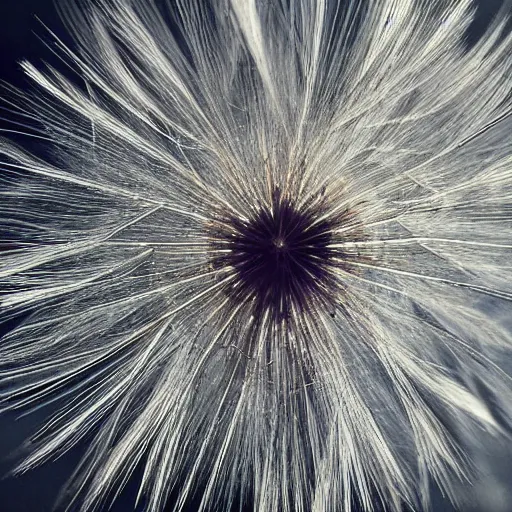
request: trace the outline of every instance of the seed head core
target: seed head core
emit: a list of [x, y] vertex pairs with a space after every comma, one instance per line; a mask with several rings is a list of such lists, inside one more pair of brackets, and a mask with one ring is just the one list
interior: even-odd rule
[[258, 311], [267, 310], [276, 321], [287, 319], [293, 311], [297, 312], [310, 311], [314, 306], [323, 305], [330, 308], [340, 292], [340, 281], [336, 271], [340, 264], [340, 250], [332, 246], [337, 238], [337, 228], [351, 216], [345, 211], [340, 214], [329, 215], [328, 205], [321, 199], [300, 204], [275, 188], [270, 204], [258, 206], [249, 217], [224, 216], [210, 231], [210, 239], [212, 264], [215, 269], [223, 268], [234, 273], [236, 278], [231, 281], [228, 292], [236, 302], [243, 301]]

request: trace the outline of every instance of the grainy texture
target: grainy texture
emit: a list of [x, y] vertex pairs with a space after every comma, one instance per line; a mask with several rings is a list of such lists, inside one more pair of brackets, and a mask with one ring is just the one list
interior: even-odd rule
[[0, 270], [0, 318], [28, 317], [0, 341], [0, 383], [4, 409], [27, 408], [64, 396], [62, 408], [32, 440], [32, 451], [17, 469], [25, 472], [94, 433], [84, 463], [77, 471], [62, 505], [89, 511], [113, 500], [139, 463], [143, 467], [140, 495], [150, 512], [161, 511], [172, 489], [175, 511], [185, 510], [195, 492], [201, 510], [227, 510], [236, 502], [260, 512], [317, 512], [428, 509], [431, 480], [457, 502], [455, 480], [472, 476], [466, 445], [484, 429], [501, 436], [511, 432], [511, 381], [500, 365], [510, 356], [512, 334], [492, 317], [488, 303], [511, 305], [512, 236], [511, 69], [512, 38], [504, 30], [506, 19], [501, 11], [479, 42], [466, 49], [463, 38], [473, 15], [472, 1], [371, 0], [367, 2], [218, 0], [208, 3], [183, 0], [167, 15], [145, 0], [107, 0], [61, 8], [74, 29], [78, 52], [55, 43], [78, 77], [73, 80], [48, 67], [42, 72], [26, 61], [22, 66], [40, 88], [40, 95], [14, 99], [19, 111], [53, 150], [42, 160], [3, 138], [1, 144], [0, 228], [4, 239]]

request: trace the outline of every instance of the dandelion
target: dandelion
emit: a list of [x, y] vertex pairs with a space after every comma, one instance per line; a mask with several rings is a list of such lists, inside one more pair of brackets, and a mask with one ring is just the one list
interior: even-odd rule
[[2, 138], [0, 222], [4, 248], [0, 264], [1, 319], [25, 318], [2, 339], [0, 357], [2, 410], [28, 410], [55, 402], [62, 406], [30, 441], [30, 452], [16, 470], [21, 473], [63, 453], [85, 438], [91, 444], [64, 497], [63, 506], [106, 510], [138, 468], [142, 468], [137, 502], [152, 512], [161, 511], [172, 493], [172, 511], [187, 510], [193, 498], [201, 511], [247, 506], [257, 511], [427, 510], [432, 483], [457, 502], [456, 482], [474, 476], [467, 445], [487, 431], [499, 435], [511, 434], [511, 381], [503, 366], [511, 354], [512, 333], [497, 321], [493, 308], [510, 308], [512, 285], [511, 37], [502, 11], [477, 43], [467, 48], [465, 37], [476, 7], [470, 0], [273, 1], [245, 0], [179, 1], [174, 9], [136, 0], [100, 0], [61, 8], [75, 35], [78, 49], [69, 48], [54, 35], [55, 47], [74, 75], [23, 63], [24, 71], [39, 87], [37, 95], [9, 94], [23, 122], [39, 130], [33, 135], [46, 149], [36, 155]]

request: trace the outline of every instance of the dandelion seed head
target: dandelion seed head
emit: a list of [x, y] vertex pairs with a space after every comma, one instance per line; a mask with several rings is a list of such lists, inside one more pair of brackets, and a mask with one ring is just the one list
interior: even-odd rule
[[0, 341], [0, 411], [63, 404], [31, 439], [30, 452], [16, 470], [24, 472], [88, 440], [87, 454], [71, 480], [64, 507], [104, 511], [106, 498], [115, 500], [139, 467], [142, 473], [137, 499], [150, 512], [160, 512], [168, 499], [174, 512], [228, 510], [235, 502], [259, 512], [352, 512], [357, 506], [364, 511], [428, 510], [432, 483], [457, 503], [457, 481], [471, 480], [475, 468], [468, 459], [468, 445], [484, 432], [504, 437], [512, 431], [511, 377], [505, 363], [512, 352], [512, 333], [489, 311], [490, 300], [505, 310], [512, 302], [512, 168], [511, 37], [503, 10], [473, 46], [463, 44], [475, 10], [471, 0], [377, 0], [346, 2], [335, 0], [180, 0], [162, 8], [141, 0], [90, 0], [60, 6], [77, 39], [77, 49], [68, 48], [54, 35], [54, 47], [72, 71], [72, 77], [25, 62], [21, 66], [42, 92], [34, 97], [10, 90], [22, 124], [41, 123], [36, 138], [55, 149], [41, 157], [0, 138], [0, 225], [2, 252], [0, 263], [0, 320], [26, 317]]

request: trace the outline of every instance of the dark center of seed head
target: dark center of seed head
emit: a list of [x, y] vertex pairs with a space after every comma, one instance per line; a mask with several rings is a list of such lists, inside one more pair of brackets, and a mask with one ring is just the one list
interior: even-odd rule
[[[228, 292], [237, 301], [243, 301], [262, 311], [266, 309], [276, 320], [287, 319], [293, 310], [298, 313], [310, 309], [313, 304], [320, 302], [329, 303], [333, 299], [329, 295], [335, 292], [335, 279], [333, 273], [333, 251], [330, 247], [334, 225], [330, 220], [322, 220], [322, 208], [313, 205], [299, 207], [292, 201], [275, 192], [272, 206], [261, 206], [247, 221], [236, 218], [225, 219], [212, 236], [212, 260], [216, 268], [226, 267], [235, 273], [236, 278], [231, 283]], [[222, 253], [215, 250], [222, 249]]]

